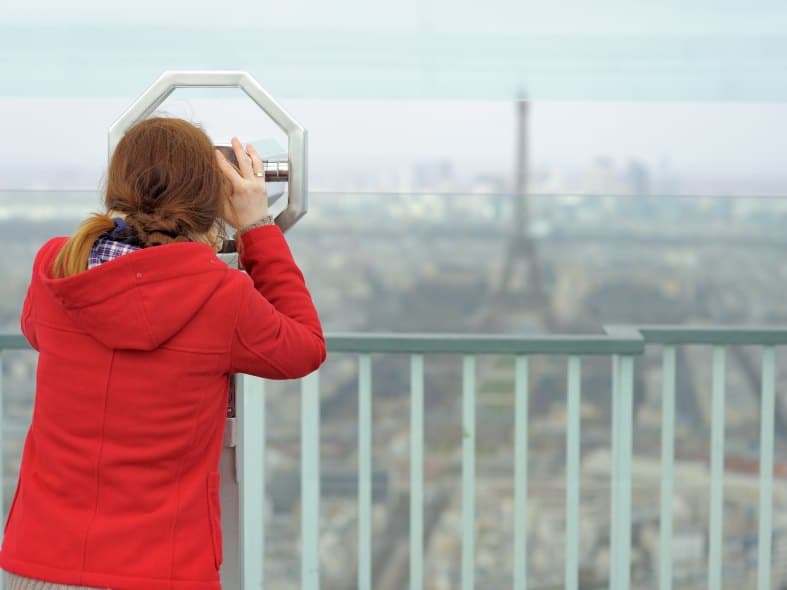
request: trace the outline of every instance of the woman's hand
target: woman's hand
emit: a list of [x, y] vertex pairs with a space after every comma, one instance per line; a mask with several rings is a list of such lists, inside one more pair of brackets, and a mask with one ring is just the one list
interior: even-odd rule
[[240, 174], [224, 155], [216, 149], [216, 155], [220, 168], [229, 181], [232, 187], [232, 193], [224, 206], [223, 219], [236, 230], [256, 222], [268, 215], [268, 198], [264, 175], [264, 170], [262, 160], [252, 145], [247, 144], [245, 153], [239, 140], [233, 136], [231, 143], [239, 165]]

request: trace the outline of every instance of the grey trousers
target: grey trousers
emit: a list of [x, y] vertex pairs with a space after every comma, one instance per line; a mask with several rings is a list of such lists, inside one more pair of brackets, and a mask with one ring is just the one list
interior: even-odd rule
[[24, 577], [8, 572], [6, 572], [6, 589], [9, 590], [97, 590], [93, 588], [82, 586], [66, 585], [42, 581]]

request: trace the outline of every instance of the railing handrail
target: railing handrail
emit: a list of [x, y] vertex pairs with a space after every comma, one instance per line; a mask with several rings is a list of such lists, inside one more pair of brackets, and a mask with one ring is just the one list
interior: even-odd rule
[[15, 350], [32, 348], [25, 337], [20, 333], [16, 333], [0, 332], [0, 350]]
[[666, 325], [646, 325], [635, 328], [640, 332], [646, 343], [653, 344], [682, 345], [681, 344], [742, 346], [749, 345], [771, 346], [782, 345], [787, 345], [787, 326], [762, 327], [758, 326], [741, 326], [727, 327], [723, 326], [693, 327]]
[[[598, 335], [526, 335], [522, 336], [463, 333], [334, 333], [325, 335], [329, 352], [350, 353], [470, 354], [532, 354], [555, 355], [636, 355], [642, 353], [644, 344], [641, 337]], [[0, 350], [12, 350], [29, 349], [30, 345], [21, 333], [0, 333]]]
[[555, 355], [631, 355], [642, 354], [644, 345], [642, 338], [613, 335], [501, 335], [462, 333], [336, 333], [327, 335], [328, 350], [332, 352], [352, 353], [471, 354], [532, 354]]
[[[374, 332], [330, 333], [326, 336], [329, 351], [340, 353], [482, 354], [596, 355], [641, 355], [646, 344], [687, 345], [727, 345], [736, 346], [755, 345], [768, 346], [787, 345], [787, 326], [694, 326], [690, 327], [675, 325], [616, 325], [605, 327], [606, 334], [590, 335], [563, 334], [557, 335], [512, 335], [461, 333], [378, 333]], [[31, 348], [21, 333], [0, 332], [0, 350], [17, 350]]]

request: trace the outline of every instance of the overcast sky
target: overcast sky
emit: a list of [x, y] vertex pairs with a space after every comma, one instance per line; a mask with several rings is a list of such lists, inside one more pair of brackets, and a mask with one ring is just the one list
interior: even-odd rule
[[[595, 102], [536, 102], [530, 106], [530, 148], [533, 167], [586, 167], [599, 157], [610, 157], [621, 165], [634, 158], [654, 168], [666, 161], [675, 172], [685, 175], [745, 180], [759, 177], [784, 183], [787, 148], [787, 104]], [[322, 176], [328, 167], [369, 166], [400, 168], [415, 162], [448, 158], [471, 175], [486, 172], [509, 173], [513, 166], [515, 128], [514, 102], [490, 101], [337, 101], [289, 99], [281, 103], [308, 130], [312, 172]], [[7, 188], [29, 186], [26, 177], [29, 170], [54, 185], [65, 167], [84, 172], [97, 180], [106, 165], [107, 127], [128, 106], [124, 101], [105, 99], [0, 99], [2, 135], [6, 140], [0, 144], [0, 186]], [[226, 143], [234, 133], [244, 139], [271, 137], [286, 147], [284, 136], [248, 99], [177, 98], [177, 94], [162, 107], [168, 112], [203, 124], [216, 143]]]
[[320, 29], [355, 29], [402, 30], [427, 26], [434, 31], [498, 31], [570, 34], [579, 33], [607, 34], [620, 32], [638, 34], [701, 32], [706, 34], [746, 30], [753, 32], [783, 32], [787, 8], [781, 0], [641, 0], [634, 2], [627, 0], [563, 0], [532, 2], [513, 0], [487, 0], [482, 4], [469, 0], [403, 0], [370, 2], [366, 0], [303, 0], [238, 2], [222, 5], [212, 0], [136, 0], [132, 3], [107, 2], [103, 0], [78, 0], [71, 2], [56, 0], [38, 0], [34, 2], [5, 2], [0, 12], [4, 23], [117, 23], [174, 24], [221, 26], [255, 26]]
[[[249, 70], [310, 132], [311, 168], [316, 174], [344, 164], [405, 166], [414, 161], [449, 159], [470, 171], [508, 173], [512, 168], [515, 125], [512, 98], [523, 83], [534, 101], [529, 132], [533, 167], [584, 167], [600, 156], [621, 162], [636, 158], [652, 168], [666, 162], [681, 175], [783, 182], [787, 132], [787, 3], [780, 0], [639, 0], [558, 1], [529, 3], [513, 0], [489, 0], [482, 5], [468, 0], [399, 0], [392, 2], [297, 0], [219, 4], [213, 0], [139, 0], [132, 2], [38, 0], [0, 3], [0, 138], [0, 187], [28, 186], [31, 174], [48, 186], [62, 182], [64, 168], [93, 184], [106, 162], [106, 128], [163, 70], [175, 68], [231, 68]], [[219, 143], [235, 134], [251, 139], [276, 135], [250, 103], [201, 99], [180, 91], [164, 108], [203, 123]]]
[[559, 0], [532, 2], [517, 0], [400, 0], [394, 1], [342, 0], [303, 0], [236, 2], [224, 6], [214, 0], [142, 0], [127, 2], [41, 0], [0, 3], [0, 96], [93, 96], [130, 98], [166, 69], [240, 69], [250, 72], [277, 96], [291, 98], [510, 99], [523, 86], [534, 99], [787, 101], [787, 3], [777, 0]]

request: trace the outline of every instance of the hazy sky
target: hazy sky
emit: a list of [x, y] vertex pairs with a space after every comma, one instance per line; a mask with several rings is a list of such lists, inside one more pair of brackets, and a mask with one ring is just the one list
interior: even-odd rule
[[[654, 169], [666, 161], [675, 172], [685, 176], [750, 181], [755, 188], [761, 180], [786, 184], [784, 160], [787, 153], [787, 104], [596, 102], [533, 102], [530, 110], [530, 148], [533, 167], [586, 167], [599, 157], [610, 157], [620, 165], [635, 158]], [[309, 131], [310, 163], [314, 175], [324, 176], [330, 167], [383, 166], [399, 169], [416, 161], [446, 159], [454, 161], [468, 176], [486, 172], [508, 173], [512, 170], [515, 135], [514, 103], [498, 101], [343, 101], [282, 99], [283, 106]], [[106, 165], [107, 127], [129, 104], [118, 99], [0, 99], [1, 129], [5, 140], [0, 146], [0, 187], [30, 186], [29, 171], [49, 186], [58, 186], [64, 168], [80, 171], [79, 178], [98, 178]], [[209, 99], [175, 95], [162, 107], [168, 112], [202, 123], [217, 143], [227, 142], [234, 133], [243, 139], [271, 137], [286, 145], [283, 135], [250, 101], [243, 99]]]
[[752, 32], [783, 32], [787, 8], [781, 0], [641, 0], [634, 2], [627, 0], [564, 0], [533, 2], [514, 0], [488, 0], [481, 5], [470, 0], [398, 0], [394, 2], [370, 2], [366, 0], [303, 0], [238, 2], [223, 6], [212, 0], [177, 0], [165, 2], [158, 0], [137, 0], [131, 4], [91, 0], [64, 2], [57, 0], [39, 0], [35, 2], [6, 2], [0, 11], [4, 23], [115, 23], [178, 24], [221, 26], [252, 26], [323, 29], [372, 28], [380, 30], [401, 30], [427, 26], [436, 31], [507, 31], [569, 34], [577, 32], [603, 34], [620, 32], [638, 34], [701, 32], [708, 33], [748, 30]]
[[[787, 4], [781, 0], [622, 0], [527, 2], [516, 0], [489, 0], [482, 5], [468, 0], [399, 0], [392, 2], [295, 0], [220, 4], [213, 0], [138, 0], [132, 3], [42, 0], [0, 3], [0, 187], [96, 183], [106, 160], [106, 127], [163, 71], [171, 68], [248, 70], [310, 130], [311, 169], [318, 177], [334, 168], [359, 165], [400, 168], [414, 161], [449, 159], [471, 174], [511, 172], [515, 131], [512, 98], [523, 87], [533, 100], [530, 136], [533, 167], [586, 167], [598, 157], [610, 157], [621, 165], [634, 158], [654, 169], [665, 162], [681, 176], [735, 180], [758, 191], [758, 180], [784, 185], [783, 156], [787, 151]], [[167, 109], [204, 123], [217, 141], [226, 141], [232, 133], [253, 139], [274, 133], [250, 104], [192, 98], [168, 103]]]
[[292, 98], [510, 99], [523, 86], [532, 98], [544, 100], [676, 100], [787, 101], [787, 3], [775, 0], [559, 0], [551, 1], [489, 0], [481, 4], [467, 0], [399, 0], [391, 2], [359, 0], [259, 2], [233, 3], [228, 7], [212, 1], [63, 2], [44, 0], [33, 2], [4, 2], [0, 4], [0, 96], [72, 96], [131, 97], [167, 69], [238, 69], [249, 71], [278, 96]]

